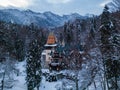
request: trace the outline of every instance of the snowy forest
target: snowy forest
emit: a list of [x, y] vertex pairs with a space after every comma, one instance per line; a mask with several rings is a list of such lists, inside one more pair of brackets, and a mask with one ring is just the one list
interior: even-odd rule
[[[48, 23], [46, 26], [42, 27], [34, 23], [30, 23], [29, 25], [25, 25], [13, 22], [11, 19], [9, 23], [9, 21], [3, 20], [7, 18], [3, 18], [1, 13], [0, 16], [0, 90], [120, 90], [120, 0], [113, 0], [113, 2], [106, 5], [105, 6], [102, 13], [99, 15], [92, 15], [80, 18], [76, 18], [73, 20], [64, 21], [64, 25], [52, 27], [47, 27]], [[48, 68], [44, 68], [44, 59], [41, 58], [49, 35], [52, 32], [56, 36], [58, 45], [54, 52], [51, 51], [50, 55], [54, 58], [56, 54], [52, 54], [56, 51], [58, 55], [62, 60], [57, 68], [51, 69], [54, 67], [50, 66]], [[51, 65], [56, 66], [55, 62]], [[3, 15], [7, 16], [4, 12]], [[43, 24], [41, 20], [42, 25]], [[58, 60], [57, 63], [58, 65]]]

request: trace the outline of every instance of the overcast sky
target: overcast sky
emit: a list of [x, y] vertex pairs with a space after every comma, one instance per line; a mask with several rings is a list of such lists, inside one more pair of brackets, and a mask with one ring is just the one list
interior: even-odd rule
[[84, 15], [89, 13], [90, 14], [94, 14], [99, 15], [103, 10], [104, 5], [107, 3], [111, 2], [113, 0], [0, 0], [0, 8], [13, 8], [26, 9], [30, 9], [37, 12], [41, 12], [41, 13], [46, 11], [50, 11], [52, 12], [60, 15], [74, 13], [80, 13], [78, 14]]

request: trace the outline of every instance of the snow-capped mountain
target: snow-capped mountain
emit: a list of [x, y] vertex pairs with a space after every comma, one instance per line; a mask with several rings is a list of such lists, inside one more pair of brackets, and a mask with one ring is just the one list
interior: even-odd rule
[[31, 25], [29, 24], [33, 23], [38, 26], [43, 27], [56, 27], [64, 25], [64, 23], [70, 20], [76, 20], [74, 19], [79, 18], [81, 19], [86, 18], [76, 13], [74, 13], [70, 15], [66, 15], [60, 16], [55, 14], [51, 12], [37, 13], [30, 10], [27, 10], [21, 11], [17, 9], [3, 9], [1, 10], [0, 11], [0, 20], [8, 22], [9, 22], [25, 25]]

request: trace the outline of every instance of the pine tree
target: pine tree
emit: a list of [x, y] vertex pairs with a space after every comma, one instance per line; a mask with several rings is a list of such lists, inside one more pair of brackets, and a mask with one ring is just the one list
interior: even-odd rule
[[113, 58], [115, 54], [115, 50], [114, 45], [110, 42], [114, 39], [112, 39], [114, 30], [112, 30], [116, 28], [113, 28], [114, 26], [110, 17], [109, 9], [106, 5], [105, 7], [101, 17], [101, 29], [100, 27], [101, 35], [101, 51], [103, 60], [104, 68], [104, 74], [107, 84], [106, 82], [108, 89], [108, 90], [112, 89], [113, 90], [118, 90], [118, 86], [116, 81], [118, 74], [114, 72], [117, 72], [115, 71], [119, 72], [118, 71], [117, 67], [118, 69], [119, 67], [118, 63], [115, 63], [119, 61], [117, 61]]
[[21, 39], [17, 39], [15, 42], [15, 44], [16, 56], [17, 60], [21, 61], [24, 60], [25, 52], [24, 47], [24, 43]]
[[116, 31], [118, 30], [115, 30], [112, 35], [110, 39], [110, 43], [112, 44], [114, 51], [112, 57], [113, 62], [112, 63], [112, 67], [111, 65], [112, 69], [111, 67], [112, 75], [110, 75], [114, 78], [112, 80], [113, 88], [116, 90], [118, 90], [120, 87], [118, 84], [118, 81], [120, 81], [119, 77], [120, 75], [120, 33], [118, 32]]
[[63, 36], [61, 32], [59, 36], [60, 43], [62, 43], [63, 39]]
[[70, 45], [73, 40], [73, 33], [70, 27], [69, 28], [70, 25], [68, 24], [70, 23], [64, 25], [64, 31], [65, 41], [67, 45]]
[[39, 90], [39, 86], [41, 81], [41, 51], [42, 51], [40, 46], [37, 40], [35, 40], [30, 43], [30, 48], [28, 53], [28, 57], [26, 62], [27, 62], [26, 68], [27, 76], [26, 78], [27, 82], [28, 90], [34, 90], [34, 89], [36, 86], [38, 90]]

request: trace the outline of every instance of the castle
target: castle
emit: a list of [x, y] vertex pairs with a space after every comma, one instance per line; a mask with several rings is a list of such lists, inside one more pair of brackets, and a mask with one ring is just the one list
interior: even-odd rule
[[42, 63], [43, 67], [42, 65], [43, 68], [48, 68], [48, 64], [50, 63], [51, 59], [51, 54], [50, 56], [51, 52], [54, 52], [55, 48], [57, 45], [56, 41], [57, 43], [55, 35], [51, 32], [48, 37], [47, 42], [44, 46], [44, 49], [42, 53], [42, 58], [41, 56], [42, 60], [43, 64]]
[[[44, 45], [44, 49], [41, 56], [43, 57], [41, 57], [42, 61], [42, 68], [49, 68], [51, 67], [48, 67], [52, 65], [51, 63], [52, 62], [56, 59], [55, 56], [56, 58], [55, 54], [56, 56], [55, 52], [56, 54], [56, 50], [58, 46], [58, 44], [57, 39], [53, 32], [51, 32], [48, 36], [48, 38], [46, 44]], [[62, 58], [59, 56], [60, 54], [58, 54], [57, 57], [57, 61], [60, 61], [58, 60]], [[62, 43], [63, 45], [63, 42]], [[50, 64], [51, 64], [51, 65], [50, 65]]]

